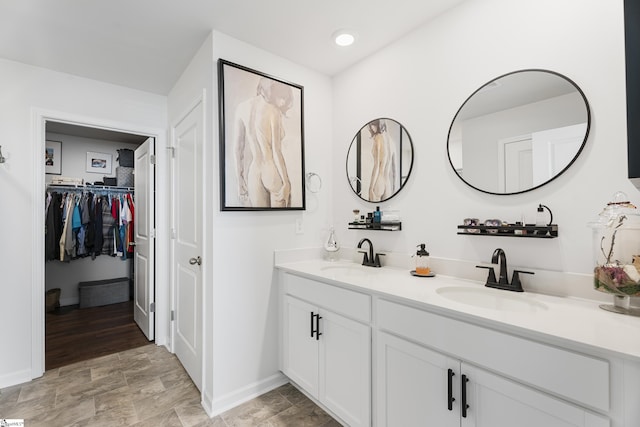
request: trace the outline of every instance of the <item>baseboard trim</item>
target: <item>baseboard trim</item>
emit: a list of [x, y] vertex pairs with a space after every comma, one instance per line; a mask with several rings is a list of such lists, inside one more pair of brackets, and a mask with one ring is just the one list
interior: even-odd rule
[[28, 382], [32, 380], [31, 373], [31, 369], [26, 369], [20, 371], [1, 376], [0, 377], [0, 389], [20, 384]]
[[248, 385], [242, 388], [217, 398], [213, 399], [208, 396], [206, 392], [202, 395], [202, 406], [210, 417], [213, 417], [252, 399], [283, 385], [290, 381], [280, 372], [265, 379]]
[[78, 305], [79, 303], [79, 297], [72, 297], [68, 298], [61, 298], [60, 301], [60, 306], [65, 306]]

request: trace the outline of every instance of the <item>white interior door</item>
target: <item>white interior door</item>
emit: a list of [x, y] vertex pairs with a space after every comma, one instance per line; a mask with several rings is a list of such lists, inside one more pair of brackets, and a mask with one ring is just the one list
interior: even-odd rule
[[517, 192], [525, 190], [533, 186], [532, 147], [531, 137], [521, 137], [511, 138], [499, 141], [498, 166], [499, 186], [499, 190], [509, 193]]
[[135, 209], [134, 228], [135, 238], [134, 261], [134, 320], [149, 340], [154, 340], [155, 315], [152, 305], [155, 300], [154, 260], [155, 256], [154, 229], [154, 197], [155, 191], [154, 168], [152, 157], [154, 153], [154, 138], [148, 138], [142, 145], [135, 150], [135, 180], [134, 189]]
[[547, 181], [555, 176], [571, 163], [583, 142], [587, 124], [584, 123], [532, 133], [533, 167], [533, 178], [536, 185]]
[[173, 163], [173, 257], [172, 271], [173, 289], [173, 310], [174, 318], [172, 329], [174, 352], [198, 388], [201, 389], [202, 377], [202, 272], [201, 268], [203, 239], [202, 195], [202, 152], [204, 125], [202, 102], [199, 102], [173, 129], [174, 158]]

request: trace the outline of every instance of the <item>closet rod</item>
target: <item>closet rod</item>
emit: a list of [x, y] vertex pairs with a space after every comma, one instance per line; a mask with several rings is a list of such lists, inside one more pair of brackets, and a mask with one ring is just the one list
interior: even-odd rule
[[53, 184], [49, 184], [47, 187], [48, 190], [70, 190], [93, 191], [110, 192], [114, 193], [121, 192], [123, 193], [128, 192], [134, 192], [134, 187], [103, 186], [97, 185], [75, 185]]

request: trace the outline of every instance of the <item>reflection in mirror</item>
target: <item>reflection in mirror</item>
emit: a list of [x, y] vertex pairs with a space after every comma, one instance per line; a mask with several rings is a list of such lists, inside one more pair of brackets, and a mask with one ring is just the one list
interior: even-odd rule
[[371, 202], [381, 202], [389, 199], [398, 193], [406, 182], [411, 172], [413, 161], [413, 147], [411, 139], [405, 128], [395, 120], [387, 118], [379, 118], [369, 122], [360, 129], [352, 140], [347, 156], [347, 176], [352, 190], [362, 199]]
[[459, 109], [450, 127], [448, 139], [449, 160], [459, 177], [470, 186], [484, 192], [494, 194], [513, 194], [525, 192], [544, 185], [561, 174], [575, 161], [585, 144], [590, 129], [590, 112], [588, 103], [583, 93], [575, 83], [560, 74], [545, 70], [521, 70], [498, 77], [474, 92]]

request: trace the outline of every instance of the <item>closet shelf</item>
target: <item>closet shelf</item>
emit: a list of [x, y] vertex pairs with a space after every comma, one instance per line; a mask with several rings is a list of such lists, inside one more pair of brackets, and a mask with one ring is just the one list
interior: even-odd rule
[[64, 190], [73, 190], [94, 191], [98, 190], [98, 191], [121, 192], [133, 192], [135, 187], [120, 187], [116, 186], [96, 185], [90, 185], [84, 184], [80, 185], [58, 184], [50, 184], [46, 187], [49, 189]]

